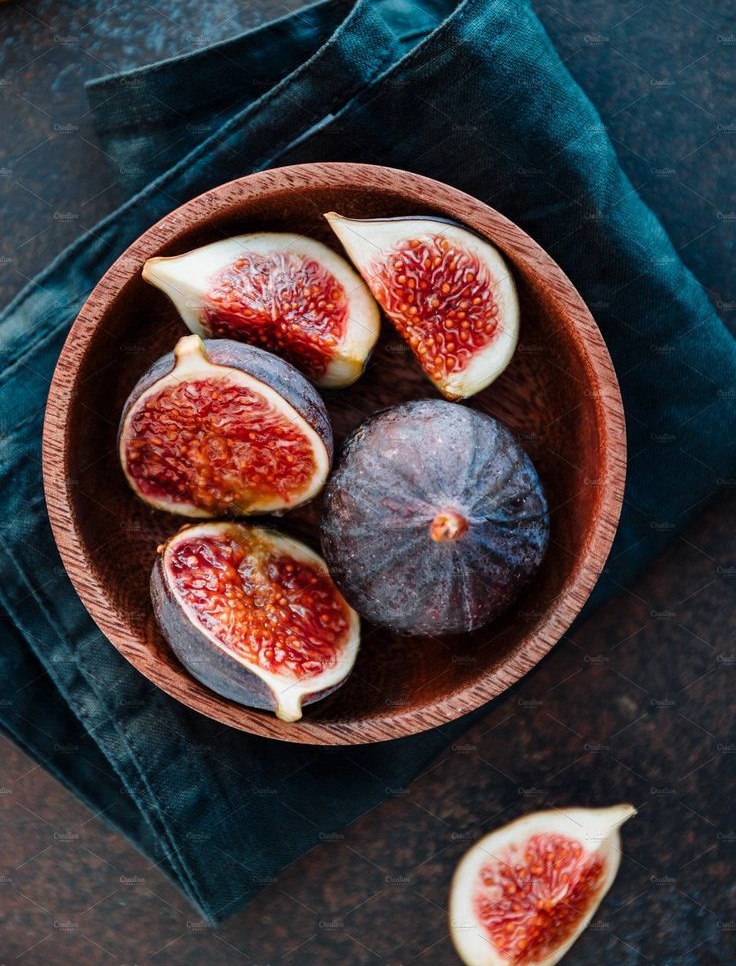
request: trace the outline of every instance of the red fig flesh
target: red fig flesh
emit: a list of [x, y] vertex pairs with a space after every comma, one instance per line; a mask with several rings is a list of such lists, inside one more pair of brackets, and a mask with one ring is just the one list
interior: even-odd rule
[[322, 548], [335, 579], [351, 605], [372, 622], [401, 633], [437, 635], [470, 631], [483, 625], [505, 610], [536, 571], [546, 550], [549, 526], [546, 501], [534, 465], [507, 429], [491, 417], [460, 405], [438, 400], [422, 400], [384, 410], [363, 423], [348, 441], [325, 491], [322, 519]]
[[289, 364], [257, 348], [225, 340], [203, 341], [195, 335], [181, 339], [172, 354], [161, 358], [139, 381], [124, 407], [119, 436], [119, 453], [122, 467], [133, 490], [153, 507], [190, 517], [204, 517], [272, 512], [287, 509], [311, 499], [323, 487], [331, 463], [332, 435], [324, 405], [313, 387]]
[[151, 258], [144, 266], [143, 277], [168, 295], [191, 331], [201, 336], [234, 339], [267, 349], [289, 361], [315, 383], [324, 387], [342, 387], [358, 379], [379, 333], [380, 321], [377, 305], [363, 282], [344, 259], [316, 240], [297, 235], [277, 233], [258, 233], [225, 239], [179, 256]]
[[559, 961], [586, 927], [615, 878], [620, 862], [619, 827], [637, 812], [630, 804], [598, 809], [574, 808], [532, 813], [490, 833], [472, 846], [455, 871], [450, 896], [450, 927], [455, 948], [466, 966], [549, 966]]
[[483, 238], [456, 224], [428, 217], [352, 220], [331, 212], [325, 216], [384, 311], [411, 348], [427, 376], [449, 400], [472, 396], [493, 381], [507, 366], [516, 347], [518, 335], [518, 300], [511, 272], [498, 250]]
[[295, 721], [301, 717], [301, 707], [327, 696], [345, 681], [354, 663], [359, 644], [359, 620], [336, 589], [321, 558], [300, 542], [269, 530], [228, 522], [209, 522], [184, 528], [160, 548], [152, 576], [151, 593], [157, 620], [172, 649], [192, 675], [213, 690], [246, 706], [274, 711], [282, 720]]

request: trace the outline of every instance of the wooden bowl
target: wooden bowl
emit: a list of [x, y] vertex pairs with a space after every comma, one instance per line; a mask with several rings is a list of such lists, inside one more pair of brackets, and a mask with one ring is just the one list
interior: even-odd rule
[[[185, 204], [148, 230], [117, 260], [95, 288], [70, 331], [52, 380], [44, 431], [43, 469], [49, 514], [59, 550], [75, 588], [102, 632], [141, 673], [181, 703], [227, 725], [268, 737], [315, 744], [357, 744], [399, 737], [451, 721], [497, 696], [531, 668], [553, 647], [583, 606], [606, 560], [618, 519], [625, 477], [625, 428], [618, 385], [604, 341], [583, 300], [555, 262], [517, 226], [481, 202], [449, 186], [407, 172], [360, 164], [321, 162], [261, 172], [221, 186]], [[511, 611], [476, 633], [441, 640], [400, 637], [363, 623], [363, 644], [352, 677], [332, 698], [307, 708], [300, 723], [283, 723], [270, 714], [245, 708], [206, 689], [179, 664], [155, 624], [147, 586], [157, 547], [185, 521], [148, 508], [128, 489], [116, 457], [116, 432], [122, 407], [135, 382], [151, 362], [171, 348], [186, 329], [166, 297], [141, 279], [141, 266], [150, 256], [178, 254], [228, 235], [259, 230], [281, 230], [309, 234], [340, 250], [321, 214], [331, 209], [356, 218], [430, 213], [458, 220], [488, 238], [504, 252], [513, 269], [520, 297], [522, 335], [515, 357], [503, 375], [469, 404], [502, 419], [518, 436], [538, 467], [551, 507], [551, 542], [541, 569]], [[338, 445], [371, 411], [407, 400], [436, 396], [403, 343], [387, 325], [364, 377], [349, 389], [325, 393]], [[318, 501], [279, 520], [277, 525], [319, 548]]]

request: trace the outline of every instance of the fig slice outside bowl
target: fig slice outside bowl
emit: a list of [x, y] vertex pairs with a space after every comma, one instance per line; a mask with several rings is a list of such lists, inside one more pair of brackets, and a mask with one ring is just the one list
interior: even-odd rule
[[367, 219], [349, 219], [331, 211], [325, 217], [388, 317], [408, 344], [425, 373], [447, 399], [462, 399], [474, 395], [495, 380], [509, 364], [518, 341], [519, 315], [517, 292], [511, 272], [500, 252], [489, 242], [460, 225], [447, 220], [419, 217]]
[[123, 408], [118, 439], [119, 458], [128, 483], [139, 497], [155, 508], [193, 518], [275, 512], [288, 509], [310, 500], [323, 488], [332, 460], [332, 429], [322, 401], [310, 383], [292, 365], [261, 349], [228, 340], [201, 340], [197, 334], [181, 338], [172, 352], [158, 360], [137, 383]]
[[551, 966], [562, 958], [588, 924], [616, 877], [621, 858], [619, 827], [637, 812], [629, 803], [603, 808], [566, 808], [532, 813], [491, 832], [472, 846], [458, 865], [451, 887], [449, 916], [453, 943], [465, 966]]
[[189, 330], [203, 337], [241, 340], [273, 352], [290, 362], [321, 388], [340, 388], [353, 382], [360, 376], [380, 331], [379, 309], [363, 281], [344, 259], [318, 240], [290, 233], [264, 232], [227, 238], [177, 256], [150, 258], [143, 267], [143, 278], [163, 291], [172, 301]]
[[301, 542], [270, 530], [229, 522], [207, 522], [186, 527], [159, 548], [151, 579], [151, 595], [158, 624], [177, 657], [195, 678], [219, 694], [251, 708], [271, 710], [284, 722], [300, 720], [302, 706], [320, 700], [338, 688], [347, 678], [355, 661], [360, 639], [359, 617], [346, 603], [332, 581], [323, 560]]

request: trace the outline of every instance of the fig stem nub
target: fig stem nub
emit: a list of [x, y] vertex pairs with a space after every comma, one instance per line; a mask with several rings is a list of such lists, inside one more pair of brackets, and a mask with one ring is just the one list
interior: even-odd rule
[[194, 371], [209, 364], [204, 343], [199, 335], [193, 334], [179, 338], [174, 349], [174, 354], [178, 376], [185, 372]]
[[454, 509], [444, 509], [437, 513], [430, 525], [430, 535], [432, 540], [436, 542], [449, 542], [457, 539], [468, 530], [468, 523], [467, 519]]

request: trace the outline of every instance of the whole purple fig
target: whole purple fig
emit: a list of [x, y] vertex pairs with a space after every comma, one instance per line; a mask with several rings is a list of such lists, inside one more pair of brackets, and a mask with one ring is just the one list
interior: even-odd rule
[[549, 534], [548, 508], [535, 467], [509, 430], [495, 419], [460, 404], [424, 399], [381, 411], [362, 424], [349, 439], [325, 491], [322, 522], [322, 548], [334, 579], [351, 605], [371, 622], [405, 634], [438, 635], [471, 631], [483, 625], [504, 611], [535, 573], [545, 553]]

